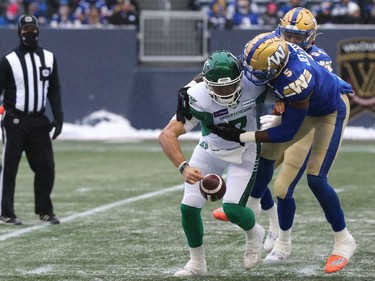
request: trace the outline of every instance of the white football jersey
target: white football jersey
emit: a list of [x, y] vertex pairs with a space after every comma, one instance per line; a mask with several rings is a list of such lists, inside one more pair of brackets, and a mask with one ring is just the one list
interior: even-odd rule
[[188, 89], [190, 109], [194, 117], [185, 124], [185, 128], [188, 132], [200, 122], [202, 133], [201, 141], [208, 143], [212, 147], [220, 149], [233, 149], [239, 147], [241, 144], [231, 141], [227, 141], [212, 133], [209, 127], [212, 125], [217, 125], [223, 123], [229, 123], [234, 125], [238, 128], [248, 131], [257, 131], [256, 108], [257, 98], [266, 91], [266, 86], [256, 86], [244, 77], [242, 80], [242, 93], [235, 107], [225, 106], [220, 105], [213, 100], [209, 95], [206, 86], [204, 82], [199, 83]]

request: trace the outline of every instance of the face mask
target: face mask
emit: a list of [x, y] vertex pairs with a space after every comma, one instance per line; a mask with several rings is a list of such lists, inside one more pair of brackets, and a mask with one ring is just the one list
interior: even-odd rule
[[22, 34], [21, 38], [23, 43], [28, 46], [33, 47], [37, 46], [38, 40], [38, 33], [32, 32], [29, 32]]

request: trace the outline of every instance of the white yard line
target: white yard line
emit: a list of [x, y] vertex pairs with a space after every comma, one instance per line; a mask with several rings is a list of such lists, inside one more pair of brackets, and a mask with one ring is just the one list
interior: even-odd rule
[[52, 265], [48, 265], [40, 267], [39, 267], [26, 272], [24, 273], [29, 274], [44, 274], [53, 270], [54, 268], [54, 266]]
[[[95, 208], [79, 213], [74, 214], [60, 219], [61, 223], [72, 221], [79, 218], [91, 216], [92, 215], [98, 213], [123, 205], [141, 200], [150, 198], [178, 190], [182, 190], [182, 184], [175, 186], [137, 196], [118, 201], [108, 204]], [[20, 229], [6, 234], [0, 235], [0, 241], [4, 241], [13, 238], [35, 231], [51, 226], [52, 225], [47, 223], [43, 223], [37, 225]]]

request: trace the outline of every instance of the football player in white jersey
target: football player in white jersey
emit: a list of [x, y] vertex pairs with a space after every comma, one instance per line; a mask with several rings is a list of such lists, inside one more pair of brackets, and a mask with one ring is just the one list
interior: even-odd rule
[[[212, 133], [210, 127], [222, 123], [228, 123], [244, 130], [256, 130], [257, 126], [255, 108], [257, 101], [267, 89], [263, 86], [256, 86], [244, 77], [242, 67], [237, 58], [228, 51], [215, 51], [209, 55], [202, 70], [203, 82], [198, 83], [188, 89], [189, 103], [189, 108], [192, 118], [184, 123], [177, 120], [175, 115], [162, 131], [159, 136], [159, 141], [166, 155], [184, 177], [184, 194], [180, 206], [182, 226], [187, 239], [190, 253], [190, 259], [184, 268], [175, 273], [175, 277], [183, 277], [204, 275], [207, 271], [203, 238], [203, 225], [201, 212], [206, 200], [201, 194], [199, 188], [199, 183], [203, 176], [209, 173], [215, 173], [221, 175], [226, 171], [226, 182], [227, 190], [222, 200], [223, 209], [229, 221], [239, 226], [245, 233], [245, 245], [244, 266], [247, 270], [255, 267], [260, 258], [264, 233], [264, 229], [256, 223], [253, 211], [246, 206], [247, 200], [254, 182], [256, 173], [260, 146], [254, 142], [243, 144], [227, 141]], [[202, 135], [188, 163], [180, 147], [178, 137], [190, 131], [199, 123], [201, 127]]]

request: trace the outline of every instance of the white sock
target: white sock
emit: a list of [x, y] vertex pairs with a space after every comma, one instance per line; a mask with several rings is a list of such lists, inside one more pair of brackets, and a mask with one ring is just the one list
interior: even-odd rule
[[196, 262], [199, 263], [203, 261], [205, 261], [205, 252], [204, 245], [201, 245], [201, 246], [194, 248], [189, 248], [190, 254], [190, 259], [192, 262]]
[[335, 242], [340, 242], [344, 240], [349, 236], [349, 232], [348, 232], [347, 228], [344, 228], [344, 229], [338, 232], [334, 232], [334, 236]]
[[291, 234], [292, 228], [289, 229], [285, 231], [280, 229], [279, 232], [279, 238], [281, 242], [285, 243], [289, 243], [291, 240]]
[[247, 203], [247, 206], [253, 210], [255, 217], [256, 221], [258, 221], [260, 216], [261, 210], [261, 206], [260, 204], [261, 198], [257, 198], [253, 197], [250, 196]]
[[269, 218], [269, 230], [278, 235], [279, 231], [279, 225], [277, 209], [277, 206], [274, 202], [274, 204], [270, 209], [266, 210], [265, 211]]
[[257, 238], [262, 228], [259, 224], [256, 223], [252, 229], [245, 231], [245, 235], [246, 239], [247, 242], [254, 239], [255, 238]]
[[284, 231], [280, 229], [279, 231], [279, 235], [277, 239], [274, 247], [273, 250], [276, 250], [281, 251], [286, 254], [290, 254], [291, 252], [291, 230], [292, 230], [291, 228], [285, 231]]

